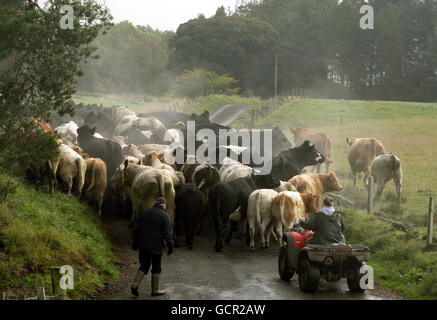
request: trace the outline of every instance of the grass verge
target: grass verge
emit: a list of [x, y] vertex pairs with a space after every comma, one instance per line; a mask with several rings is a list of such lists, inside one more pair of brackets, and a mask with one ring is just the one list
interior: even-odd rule
[[345, 236], [348, 243], [362, 244], [368, 246], [371, 251], [371, 258], [368, 264], [374, 268], [374, 276], [376, 282], [404, 297], [408, 299], [433, 300], [437, 299], [437, 252], [429, 252], [425, 251], [425, 241], [418, 239], [409, 239], [408, 234], [395, 228], [391, 225], [380, 220], [375, 216], [369, 215], [363, 211], [356, 211], [349, 209], [343, 208], [339, 209], [342, 213], [345, 225]]
[[111, 250], [111, 244], [101, 226], [100, 221], [94, 212], [88, 205], [81, 203], [75, 198], [69, 198], [61, 193], [49, 194], [45, 192], [37, 192], [34, 186], [22, 180], [0, 172], [0, 184], [11, 183], [17, 186], [16, 190], [9, 193], [0, 205], [0, 290], [13, 294], [35, 294], [37, 285], [43, 285], [50, 289], [50, 267], [70, 265], [74, 268], [74, 289], [68, 291], [70, 299], [84, 299], [95, 293], [98, 288], [102, 287], [105, 281], [119, 277], [119, 271], [116, 260]]

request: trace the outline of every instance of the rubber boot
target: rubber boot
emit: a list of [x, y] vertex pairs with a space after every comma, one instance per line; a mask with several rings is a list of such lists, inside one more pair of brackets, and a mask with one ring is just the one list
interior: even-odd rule
[[134, 296], [138, 297], [139, 293], [138, 290], [140, 283], [143, 278], [145, 274], [140, 270], [138, 270], [135, 277], [134, 281], [131, 287], [131, 292]]
[[166, 294], [164, 290], [159, 290], [159, 284], [160, 274], [152, 274], [151, 282], [152, 284], [152, 290], [151, 295], [154, 296], [158, 296]]

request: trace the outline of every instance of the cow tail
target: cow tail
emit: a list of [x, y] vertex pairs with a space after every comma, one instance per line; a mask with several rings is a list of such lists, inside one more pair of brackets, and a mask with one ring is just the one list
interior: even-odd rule
[[392, 166], [392, 170], [394, 171], [398, 170], [400, 166], [400, 162], [398, 161], [397, 160], [395, 156], [396, 155], [391, 154]]
[[260, 207], [262, 198], [262, 194], [258, 194], [256, 200], [256, 219], [259, 230], [261, 230], [262, 224], [261, 224]]
[[165, 186], [164, 177], [161, 173], [158, 178], [158, 182], [160, 194], [161, 197], [165, 197]]
[[373, 160], [376, 156], [376, 142], [375, 138], [371, 138], [371, 143], [373, 155], [373, 159], [372, 157]]
[[285, 205], [285, 195], [282, 195], [280, 199], [280, 215], [281, 221], [284, 227], [286, 226], [286, 224], [284, 215]]
[[[85, 161], [80, 157], [78, 158], [77, 158], [75, 162], [76, 164], [77, 170], [78, 168], [78, 173], [79, 181], [84, 183], [85, 181], [85, 176], [84, 176], [86, 171], [85, 169], [85, 173], [82, 169], [82, 163]], [[86, 169], [86, 166], [85, 167]]]
[[89, 193], [92, 189], [93, 188], [95, 183], [96, 161], [88, 161], [92, 163], [91, 164], [90, 168], [87, 167], [86, 171], [89, 171], [89, 175], [90, 179], [89, 184], [85, 192], [84, 193], [85, 195]]

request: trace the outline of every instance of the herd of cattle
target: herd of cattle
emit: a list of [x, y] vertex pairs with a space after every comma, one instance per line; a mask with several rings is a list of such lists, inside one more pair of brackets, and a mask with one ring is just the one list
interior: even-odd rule
[[[105, 108], [94, 105], [77, 105], [74, 117], [51, 114], [50, 125], [41, 120], [36, 121], [48, 134], [57, 133], [60, 153], [58, 158], [49, 161], [41, 167], [28, 169], [39, 184], [48, 177], [52, 193], [56, 187], [67, 192], [70, 197], [72, 193], [96, 206], [97, 214], [130, 216], [133, 224], [143, 209], [151, 207], [158, 196], [166, 197], [168, 204], [167, 209], [175, 228], [175, 236], [177, 240], [184, 228], [186, 235], [186, 244], [191, 250], [195, 234], [202, 231], [205, 224], [213, 223], [216, 235], [215, 251], [222, 251], [224, 241], [229, 244], [234, 232], [244, 233], [248, 225], [247, 241], [251, 248], [255, 249], [254, 238], [256, 233], [260, 234], [261, 248], [268, 248], [271, 235], [281, 242], [283, 232], [299, 220], [305, 218], [319, 210], [324, 192], [341, 191], [342, 187], [335, 173], [330, 171], [332, 142], [325, 134], [308, 132], [305, 128], [290, 128], [294, 135], [296, 147], [292, 145], [279, 128], [275, 127], [272, 131], [273, 156], [271, 160], [271, 173], [259, 176], [251, 164], [245, 165], [235, 160], [241, 151], [241, 147], [229, 145], [218, 145], [217, 149], [225, 148], [226, 156], [203, 162], [185, 150], [187, 121], [194, 121], [196, 131], [205, 128], [212, 129], [219, 137], [220, 129], [231, 129], [211, 122], [207, 111], [200, 115], [174, 112], [158, 112], [137, 115], [126, 107]], [[383, 144], [375, 138], [347, 138], [350, 150], [348, 159], [352, 170], [355, 186], [357, 173], [364, 172], [364, 182], [367, 186], [368, 176], [372, 175], [378, 185], [376, 199], [379, 198], [386, 183], [393, 179], [400, 199], [402, 173], [399, 159], [391, 153], [386, 153]], [[183, 163], [168, 164], [165, 160], [175, 156], [177, 149], [183, 150], [184, 159]], [[318, 173], [304, 173], [305, 166], [316, 166]], [[326, 163], [326, 174], [320, 174], [320, 165]], [[230, 232], [225, 236], [225, 225], [231, 224]]]

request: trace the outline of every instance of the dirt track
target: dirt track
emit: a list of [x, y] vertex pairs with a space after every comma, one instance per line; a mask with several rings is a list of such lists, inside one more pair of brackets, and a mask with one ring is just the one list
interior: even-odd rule
[[[289, 282], [285, 282], [280, 279], [277, 270], [277, 256], [279, 248], [278, 244], [274, 244], [271, 248], [262, 250], [258, 249], [254, 252], [250, 252], [243, 239], [235, 239], [220, 253], [214, 252], [214, 232], [211, 228], [206, 231], [206, 236], [196, 237], [193, 250], [185, 248], [176, 248], [174, 254], [170, 256], [164, 254], [163, 259], [162, 287], [167, 291], [167, 295], [160, 297], [150, 297], [150, 273], [145, 277], [140, 287], [140, 296], [136, 299], [145, 300], [153, 299], [210, 300], [231, 300], [235, 299], [250, 300], [299, 300], [303, 299], [338, 300], [361, 299], [369, 300], [386, 299], [401, 299], [379, 286], [363, 294], [354, 294], [350, 293], [344, 280], [337, 283], [326, 283], [327, 287], [319, 289], [315, 294], [305, 294], [300, 291], [296, 276]], [[128, 220], [107, 219], [103, 221], [105, 228], [114, 244], [114, 251], [121, 264], [121, 275], [119, 280], [112, 281], [94, 298], [99, 299], [134, 299], [130, 292], [130, 286], [138, 266], [137, 252], [131, 251], [131, 231], [128, 227]]]

